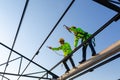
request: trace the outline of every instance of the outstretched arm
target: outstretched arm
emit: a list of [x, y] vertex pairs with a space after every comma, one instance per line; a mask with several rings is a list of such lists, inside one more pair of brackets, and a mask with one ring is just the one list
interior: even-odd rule
[[52, 50], [56, 50], [56, 51], [61, 49], [61, 47], [54, 48], [50, 46], [47, 47]]
[[64, 25], [63, 26], [71, 33], [70, 28], [68, 26]]

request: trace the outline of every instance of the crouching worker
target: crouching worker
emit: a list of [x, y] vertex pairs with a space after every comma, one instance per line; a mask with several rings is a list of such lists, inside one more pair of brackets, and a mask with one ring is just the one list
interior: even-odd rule
[[[63, 38], [60, 38], [59, 40], [60, 46], [55, 48], [51, 47], [48, 47], [49, 49], [59, 51], [57, 50], [62, 50], [64, 54], [64, 57], [68, 56], [72, 51], [71, 47], [69, 43], [65, 42]], [[66, 69], [66, 74], [70, 69], [67, 64], [68, 63], [66, 63], [68, 59], [69, 59], [74, 69], [75, 67], [75, 65], [73, 61], [72, 56], [71, 57], [63, 61], [63, 63]]]
[[[76, 26], [71, 26], [70, 28], [65, 25], [64, 25], [69, 32], [73, 32], [74, 34], [74, 47], [76, 48], [78, 45], [79, 40], [81, 39], [81, 43], [85, 42], [91, 35], [92, 34], [88, 34], [90, 33], [84, 31], [80, 28], [74, 27]], [[94, 48], [95, 44], [95, 38], [91, 38], [93, 39], [90, 39], [87, 43], [83, 45], [82, 50], [82, 59], [83, 57], [82, 61], [78, 62], [81, 63], [82, 63], [86, 61], [86, 55], [87, 47], [89, 46], [92, 52], [92, 56], [96, 56], [96, 52]]]

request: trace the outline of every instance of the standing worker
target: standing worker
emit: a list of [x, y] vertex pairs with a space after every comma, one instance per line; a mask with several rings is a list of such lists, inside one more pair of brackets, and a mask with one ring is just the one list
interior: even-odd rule
[[[92, 34], [88, 34], [90, 33], [84, 31], [80, 28], [76, 28], [75, 26], [71, 26], [70, 28], [65, 25], [64, 25], [69, 32], [73, 32], [74, 34], [74, 47], [76, 48], [78, 45], [79, 40], [81, 39], [81, 43], [82, 43], [88, 39], [91, 35]], [[96, 52], [94, 48], [95, 44], [94, 42], [95, 40], [93, 42], [93, 39], [90, 39], [87, 43], [83, 45], [82, 50], [83, 54], [82, 52], [82, 59], [83, 57], [82, 61], [78, 62], [81, 63], [82, 63], [86, 61], [86, 51], [88, 44], [89, 46], [90, 47], [92, 52], [92, 56], [95, 56], [96, 54]], [[94, 43], [94, 47], [93, 44], [92, 43]]]
[[[64, 58], [65, 57], [71, 54], [72, 50], [70, 44], [66, 42], [65, 42], [63, 38], [61, 38], [60, 37], [59, 42], [61, 45], [61, 46], [55, 48], [49, 47], [47, 48], [54, 50], [62, 50], [64, 54]], [[75, 67], [75, 65], [71, 56], [69, 56], [71, 57], [67, 59], [63, 61], [63, 63], [66, 69], [66, 73], [70, 70], [66, 62], [67, 62], [68, 59], [69, 59], [74, 69]]]

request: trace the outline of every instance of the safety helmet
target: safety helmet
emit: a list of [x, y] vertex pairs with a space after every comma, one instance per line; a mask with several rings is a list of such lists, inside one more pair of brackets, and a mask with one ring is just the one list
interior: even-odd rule
[[64, 40], [65, 39], [61, 38], [60, 37], [59, 42], [64, 42]]
[[76, 27], [75, 26], [71, 26], [71, 28], [75, 29]]

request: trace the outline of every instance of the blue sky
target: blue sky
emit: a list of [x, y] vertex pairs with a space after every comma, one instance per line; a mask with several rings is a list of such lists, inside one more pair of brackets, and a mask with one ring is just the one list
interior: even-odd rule
[[[63, 26], [64, 24], [68, 26], [72, 26], [73, 25], [79, 27], [80, 27], [84, 30], [92, 34], [117, 13], [103, 6], [96, 3], [91, 0], [76, 0], [72, 6], [53, 32], [40, 50], [39, 54], [32, 60], [49, 70], [50, 69], [64, 57], [60, 56], [59, 56], [52, 51], [47, 48], [47, 46], [51, 46], [56, 47], [60, 45], [58, 42], [59, 38], [63, 37], [66, 41], [70, 43], [72, 48], [74, 48], [73, 45], [73, 35], [68, 32]], [[20, 29], [14, 48], [14, 50], [31, 59], [43, 42], [54, 26], [65, 10], [69, 4], [70, 4], [71, 0], [30, 0]], [[25, 0], [0, 0], [0, 42], [10, 47], [12, 46], [13, 42], [18, 26], [21, 17], [25, 2]], [[92, 73], [88, 73], [75, 79], [76, 80], [116, 80], [120, 78], [120, 71], [119, 67], [120, 63], [120, 59], [117, 59], [97, 69], [93, 72]], [[98, 53], [112, 44], [119, 40], [120, 40], [119, 33], [120, 35], [120, 20], [116, 22], [114, 22], [110, 25], [108, 27], [95, 37], [96, 39], [96, 46], [95, 48], [97, 53]], [[4, 47], [0, 45], [0, 64], [1, 64], [7, 61], [10, 51]], [[11, 73], [14, 72], [18, 72], [20, 59], [19, 59], [15, 61], [11, 63], [10, 63], [6, 71]], [[41, 69], [35, 65], [31, 63], [30, 65], [25, 72], [25, 74], [30, 73], [37, 72], [41, 71]], [[77, 67], [79, 61], [82, 60], [81, 53], [82, 53], [80, 48], [73, 56], [74, 61]], [[65, 72], [65, 68], [64, 68], [61, 63], [59, 66], [55, 68], [52, 72], [60, 76], [61, 75]], [[28, 62], [27, 60], [23, 59], [22, 67], [21, 72], [25, 67]], [[15, 58], [20, 57], [18, 55], [13, 52], [10, 59], [11, 60]], [[91, 56], [91, 52], [88, 47], [87, 53], [87, 58], [88, 60]], [[17, 77], [5, 75], [7, 77], [11, 79], [11, 80], [15, 80], [18, 78]], [[20, 80], [38, 80], [36, 79], [24, 78], [20, 78]], [[4, 70], [5, 65], [1, 66], [0, 67], [0, 72], [3, 72]], [[57, 53], [62, 54], [62, 51], [58, 51]], [[70, 63], [68, 61], [68, 65], [72, 68]], [[40, 75], [42, 74], [38, 74], [36, 75]]]

